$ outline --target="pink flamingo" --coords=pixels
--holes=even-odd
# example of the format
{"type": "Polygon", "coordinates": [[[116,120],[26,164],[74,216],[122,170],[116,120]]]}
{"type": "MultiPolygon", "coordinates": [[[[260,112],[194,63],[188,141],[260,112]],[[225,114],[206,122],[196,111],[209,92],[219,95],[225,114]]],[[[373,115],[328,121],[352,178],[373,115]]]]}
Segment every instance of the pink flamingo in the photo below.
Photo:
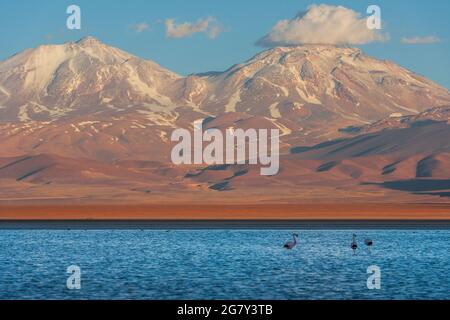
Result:
{"type": "Polygon", "coordinates": [[[353,240],[352,238],[351,249],[353,250],[354,256],[356,253],[356,249],[357,251],[358,247],[356,240],[356,234],[353,234],[353,240]]]}
{"type": "Polygon", "coordinates": [[[298,234],[294,233],[292,234],[293,238],[293,241],[289,241],[284,245],[284,249],[285,247],[286,249],[291,250],[296,246],[298,242],[297,241],[298,236],[299,238],[298,234]]]}

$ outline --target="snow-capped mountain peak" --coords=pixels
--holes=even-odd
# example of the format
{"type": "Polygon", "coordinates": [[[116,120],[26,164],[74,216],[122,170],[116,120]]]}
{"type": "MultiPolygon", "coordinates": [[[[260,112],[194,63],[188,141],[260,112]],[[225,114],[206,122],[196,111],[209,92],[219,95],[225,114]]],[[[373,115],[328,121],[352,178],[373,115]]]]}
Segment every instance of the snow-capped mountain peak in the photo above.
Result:
{"type": "MultiPolygon", "coordinates": [[[[245,62],[234,66],[224,72],[191,77],[187,82],[198,97],[197,101],[204,109],[218,113],[232,111],[243,112],[278,119],[295,119],[295,122],[326,122],[333,131],[346,122],[369,123],[388,116],[394,113],[415,114],[435,106],[447,104],[450,98],[449,91],[414,73],[391,62],[378,60],[366,55],[361,49],[326,45],[307,45],[292,47],[277,47],[262,52],[245,62]]],[[[186,95],[192,95],[192,91],[186,95]]]]}
{"type": "Polygon", "coordinates": [[[105,45],[93,37],[86,37],[77,42],[71,42],[60,45],[46,45],[24,51],[0,63],[0,102],[3,107],[0,111],[3,120],[50,120],[71,114],[77,115],[87,112],[100,111],[108,107],[122,107],[147,103],[165,106],[174,104],[166,92],[179,76],[161,67],[156,63],[138,58],[119,49],[105,45]]]}
{"type": "Polygon", "coordinates": [[[233,112],[238,112],[275,121],[288,132],[301,132],[310,136],[318,135],[322,138],[334,137],[341,128],[353,125],[364,125],[387,117],[393,114],[411,115],[419,113],[429,108],[450,103],[450,93],[445,89],[424,78],[391,62],[378,60],[370,57],[357,48],[322,45],[312,45],[273,48],[262,52],[245,62],[238,64],[223,72],[217,72],[181,77],[151,61],[144,60],[119,49],[107,45],[92,37],[87,37],[75,42],[71,42],[60,45],[46,45],[24,51],[0,63],[0,116],[3,121],[27,121],[31,120],[50,121],[63,118],[132,112],[173,125],[173,119],[183,118],[190,119],[194,113],[212,116],[233,112]]]}

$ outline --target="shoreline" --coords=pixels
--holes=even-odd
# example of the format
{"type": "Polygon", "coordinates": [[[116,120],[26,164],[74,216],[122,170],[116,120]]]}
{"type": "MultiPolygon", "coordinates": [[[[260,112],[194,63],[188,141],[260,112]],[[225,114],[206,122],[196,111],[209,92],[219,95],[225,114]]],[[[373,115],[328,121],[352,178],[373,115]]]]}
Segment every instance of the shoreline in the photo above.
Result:
{"type": "Polygon", "coordinates": [[[268,204],[214,205],[196,204],[174,204],[110,205],[13,205],[0,205],[0,221],[106,221],[215,221],[294,221],[368,221],[450,221],[450,204],[299,204],[268,204]]]}
{"type": "Polygon", "coordinates": [[[450,220],[325,220],[276,220],[200,220],[115,220],[104,221],[98,220],[87,221],[75,220],[29,220],[25,221],[15,220],[2,220],[0,223],[0,230],[60,230],[71,231],[76,230],[80,231],[95,230],[163,230],[167,231],[176,230],[291,230],[400,230],[450,230],[450,220]]]}

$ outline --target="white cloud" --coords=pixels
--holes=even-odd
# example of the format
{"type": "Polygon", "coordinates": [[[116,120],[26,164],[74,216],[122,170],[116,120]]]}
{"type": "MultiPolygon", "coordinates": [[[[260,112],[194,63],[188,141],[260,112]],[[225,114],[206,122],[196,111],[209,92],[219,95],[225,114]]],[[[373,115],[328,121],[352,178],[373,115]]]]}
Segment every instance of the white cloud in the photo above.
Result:
{"type": "Polygon", "coordinates": [[[147,23],[143,22],[142,23],[134,24],[129,27],[135,31],[135,32],[140,33],[141,33],[150,29],[150,27],[147,23]]]}
{"type": "Polygon", "coordinates": [[[188,22],[180,23],[176,23],[175,19],[168,19],[165,21],[166,31],[166,36],[169,38],[183,38],[192,36],[197,33],[206,33],[210,39],[214,39],[218,37],[220,33],[224,31],[220,24],[218,23],[216,18],[210,16],[210,17],[205,18],[197,20],[198,21],[194,23],[188,22]]]}
{"type": "Polygon", "coordinates": [[[282,20],[278,22],[266,36],[257,41],[257,45],[266,47],[281,46],[289,46],[307,44],[358,45],[365,44],[377,41],[386,41],[389,37],[378,30],[372,30],[367,27],[367,17],[363,17],[358,13],[350,9],[340,6],[322,5],[311,5],[306,11],[299,13],[293,20],[282,20]]]}
{"type": "Polygon", "coordinates": [[[441,40],[439,37],[435,36],[427,36],[423,37],[418,37],[406,38],[406,37],[401,39],[401,43],[406,44],[432,44],[441,42],[441,40]]]}

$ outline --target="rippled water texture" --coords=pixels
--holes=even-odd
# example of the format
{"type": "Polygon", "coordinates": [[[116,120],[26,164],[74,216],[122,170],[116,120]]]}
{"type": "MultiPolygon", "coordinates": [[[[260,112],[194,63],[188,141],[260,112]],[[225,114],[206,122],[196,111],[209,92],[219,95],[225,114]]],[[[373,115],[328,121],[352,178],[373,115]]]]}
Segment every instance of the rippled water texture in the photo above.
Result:
{"type": "Polygon", "coordinates": [[[156,231],[152,230],[136,231],[112,230],[108,231],[0,231],[0,299],[280,299],[450,299],[450,231],[357,231],[359,248],[355,256],[350,249],[353,231],[300,231],[300,244],[292,252],[282,248],[283,244],[290,239],[290,231],[247,231],[225,230],[203,231],[156,231]],[[78,265],[81,269],[81,290],[69,290],[66,285],[67,275],[66,270],[69,265],[78,265]],[[381,267],[381,290],[368,290],[367,285],[367,268],[372,265],[381,267]],[[370,250],[363,245],[366,237],[374,239],[374,247],[370,250]]]}

